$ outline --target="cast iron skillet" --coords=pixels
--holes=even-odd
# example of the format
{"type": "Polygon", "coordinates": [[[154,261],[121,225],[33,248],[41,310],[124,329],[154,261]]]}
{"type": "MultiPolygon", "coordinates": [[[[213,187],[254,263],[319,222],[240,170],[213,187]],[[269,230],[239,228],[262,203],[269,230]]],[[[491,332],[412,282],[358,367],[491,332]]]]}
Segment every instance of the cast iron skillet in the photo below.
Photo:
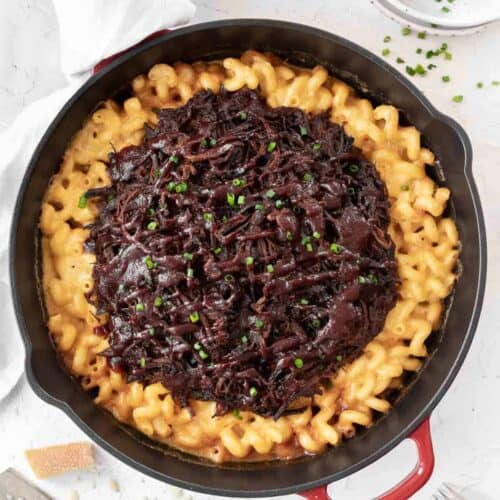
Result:
{"type": "MultiPolygon", "coordinates": [[[[16,312],[26,349],[26,370],[31,387],[43,400],[60,408],[92,439],[123,462],[157,479],[190,489],[216,495],[255,497],[285,494],[319,487],[345,477],[381,457],[414,431],[427,417],[442,397],[456,375],[470,346],[480,313],[486,277],[486,243],[484,223],[479,199],[471,171],[472,153],[469,138],[457,123],[437,111],[415,86],[379,58],[349,41],[329,33],[297,24],[260,20],[230,20],[192,26],[174,31],[132,49],[112,62],[84,85],[66,104],[45,133],[30,162],[17,199],[10,238],[10,265],[12,288],[16,312]],[[114,94],[135,76],[159,62],[192,61],[237,55],[249,48],[276,53],[299,65],[312,66],[321,64],[376,102],[389,102],[401,109],[406,119],[422,132],[425,142],[436,154],[442,166],[437,175],[438,181],[451,189],[453,196],[452,214],[455,218],[464,245],[461,255],[462,270],[459,284],[448,306],[447,318],[441,332],[432,336],[429,346],[432,353],[418,376],[409,381],[405,396],[398,399],[387,417],[380,419],[372,429],[363,431],[340,447],[318,456],[285,463],[247,464],[215,466],[172,450],[158,449],[119,424],[106,412],[94,405],[90,394],[83,392],[60,366],[49,338],[39,288],[38,221],[41,201],[51,175],[55,173],[69,141],[98,103],[114,94]]],[[[420,474],[412,477],[414,492],[431,472],[433,461],[423,453],[420,474]]],[[[428,422],[413,436],[423,448],[422,434],[429,447],[428,422]]],[[[404,493],[395,491],[385,498],[405,498],[412,488],[404,493]]],[[[316,498],[326,498],[326,490],[315,489],[316,498]]]]}

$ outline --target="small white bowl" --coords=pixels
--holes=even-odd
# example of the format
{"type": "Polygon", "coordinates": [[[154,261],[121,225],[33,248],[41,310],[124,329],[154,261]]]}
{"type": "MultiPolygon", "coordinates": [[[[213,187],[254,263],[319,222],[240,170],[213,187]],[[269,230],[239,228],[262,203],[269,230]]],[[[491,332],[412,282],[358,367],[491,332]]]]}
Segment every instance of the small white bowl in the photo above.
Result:
{"type": "Polygon", "coordinates": [[[373,0],[372,2],[386,15],[401,24],[410,26],[416,29],[425,29],[429,34],[450,35],[462,35],[477,31],[490,23],[500,20],[500,0],[455,0],[451,3],[447,0],[436,1],[432,0],[373,0]],[[442,11],[443,7],[449,10],[448,12],[442,11]]]}

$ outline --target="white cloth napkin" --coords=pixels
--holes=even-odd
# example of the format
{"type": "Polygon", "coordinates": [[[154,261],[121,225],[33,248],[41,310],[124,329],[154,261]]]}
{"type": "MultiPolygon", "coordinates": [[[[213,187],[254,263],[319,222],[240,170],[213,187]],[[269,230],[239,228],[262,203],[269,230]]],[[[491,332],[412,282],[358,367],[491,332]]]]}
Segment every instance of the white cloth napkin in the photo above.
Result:
{"type": "Polygon", "coordinates": [[[0,135],[0,235],[0,326],[0,400],[8,394],[23,372],[24,353],[12,305],[8,273],[8,237],[15,199],[26,167],[37,144],[46,129],[61,107],[89,76],[91,68],[102,59],[125,49],[144,39],[153,32],[187,23],[195,13],[195,8],[190,0],[53,0],[59,24],[62,68],[69,80],[67,86],[25,108],[9,129],[0,135]]]}

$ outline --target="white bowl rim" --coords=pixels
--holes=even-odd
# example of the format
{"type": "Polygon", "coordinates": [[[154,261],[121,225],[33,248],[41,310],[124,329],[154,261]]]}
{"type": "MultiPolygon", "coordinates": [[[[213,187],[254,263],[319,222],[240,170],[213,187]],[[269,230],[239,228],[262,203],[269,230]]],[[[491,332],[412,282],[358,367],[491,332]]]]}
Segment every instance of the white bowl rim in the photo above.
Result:
{"type": "Polygon", "coordinates": [[[380,3],[386,3],[398,10],[403,17],[406,14],[418,20],[426,22],[430,24],[435,24],[442,27],[457,28],[467,28],[489,23],[500,19],[500,6],[497,12],[467,22],[463,19],[458,20],[446,19],[441,16],[437,16],[426,14],[403,3],[399,0],[383,0],[385,1],[380,3]]]}

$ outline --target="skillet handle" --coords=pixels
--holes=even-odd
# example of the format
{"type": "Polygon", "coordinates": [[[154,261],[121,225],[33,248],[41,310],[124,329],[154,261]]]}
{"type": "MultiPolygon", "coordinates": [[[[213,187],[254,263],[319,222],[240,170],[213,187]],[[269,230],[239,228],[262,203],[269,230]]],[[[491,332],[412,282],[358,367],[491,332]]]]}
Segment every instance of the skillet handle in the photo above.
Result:
{"type": "MultiPolygon", "coordinates": [[[[429,417],[427,417],[413,433],[408,437],[416,443],[418,455],[418,461],[415,467],[410,474],[392,489],[378,497],[378,500],[395,500],[408,499],[425,485],[432,474],[435,461],[432,442],[431,438],[429,417]]],[[[299,493],[299,495],[307,500],[332,500],[327,491],[327,485],[315,489],[299,493]]]]}
{"type": "Polygon", "coordinates": [[[129,50],[138,46],[147,41],[149,41],[159,37],[167,33],[170,30],[164,29],[153,33],[129,48],[117,53],[110,56],[102,60],[95,65],[92,70],[92,75],[96,74],[110,63],[121,55],[125,53],[129,50]]]}

